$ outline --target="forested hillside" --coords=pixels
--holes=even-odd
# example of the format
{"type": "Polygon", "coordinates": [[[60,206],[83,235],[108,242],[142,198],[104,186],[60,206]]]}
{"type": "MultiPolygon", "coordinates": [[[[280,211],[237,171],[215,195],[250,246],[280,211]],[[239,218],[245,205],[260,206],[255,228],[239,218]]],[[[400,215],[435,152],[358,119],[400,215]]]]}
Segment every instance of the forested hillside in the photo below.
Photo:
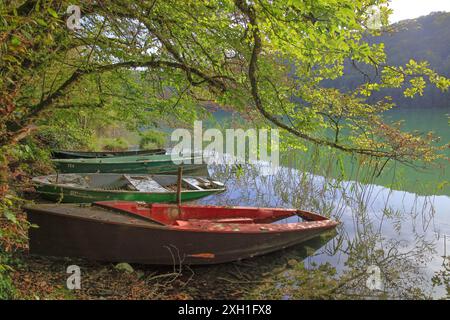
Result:
{"type": "MultiPolygon", "coordinates": [[[[442,75],[450,76],[450,13],[446,12],[438,12],[415,19],[405,20],[393,25],[391,30],[380,36],[368,40],[372,43],[384,43],[388,59],[387,62],[391,65],[404,65],[411,59],[418,61],[427,60],[433,69],[439,70],[442,75]]],[[[402,89],[385,89],[380,92],[373,95],[372,100],[388,95],[392,96],[394,101],[398,106],[419,107],[446,107],[450,106],[450,92],[443,93],[439,90],[433,87],[429,87],[425,89],[423,96],[417,96],[414,100],[404,97],[402,89]]],[[[353,89],[365,80],[364,72],[370,77],[376,79],[376,70],[359,65],[354,66],[351,62],[346,64],[345,75],[341,78],[333,82],[333,85],[337,85],[342,88],[353,89]]]]}

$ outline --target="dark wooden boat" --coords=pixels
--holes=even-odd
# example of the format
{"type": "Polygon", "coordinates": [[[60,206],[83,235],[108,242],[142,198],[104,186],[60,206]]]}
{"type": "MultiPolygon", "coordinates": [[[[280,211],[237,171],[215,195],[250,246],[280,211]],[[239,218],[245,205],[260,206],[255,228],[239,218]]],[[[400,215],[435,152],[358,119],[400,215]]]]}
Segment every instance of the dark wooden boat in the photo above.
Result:
{"type": "MultiPolygon", "coordinates": [[[[110,200],[143,201],[149,203],[156,203],[176,202],[177,198],[177,176],[173,175],[131,175],[129,174],[89,173],[87,174],[63,174],[43,176],[33,178],[32,180],[36,186],[36,190],[42,197],[52,201],[68,203],[87,203],[110,200]]],[[[180,201],[186,201],[193,200],[208,196],[217,193],[225,191],[224,185],[220,182],[204,177],[200,177],[184,176],[181,181],[181,186],[180,201]]]]}
{"type": "Polygon", "coordinates": [[[336,227],[337,223],[315,213],[292,209],[252,208],[191,205],[145,204],[137,202],[114,202],[99,202],[92,205],[56,204],[43,204],[26,207],[29,221],[39,227],[29,229],[29,241],[30,253],[39,255],[81,257],[93,260],[104,261],[170,265],[177,264],[210,264],[227,262],[249,258],[286,248],[303,242],[336,227]],[[302,218],[302,222],[280,224],[275,222],[297,215],[302,218]]]}
{"type": "Polygon", "coordinates": [[[60,159],[53,159],[52,161],[57,171],[61,173],[114,173],[137,174],[176,174],[180,165],[176,163],[182,163],[183,173],[192,173],[196,175],[201,175],[200,172],[206,171],[206,158],[201,155],[196,155],[180,157],[173,157],[169,154],[163,155],[126,156],[101,158],[60,159]]]}
{"type": "Polygon", "coordinates": [[[52,158],[57,159],[68,159],[91,158],[104,158],[120,156],[146,155],[166,154],[166,149],[150,149],[148,150],[126,151],[97,151],[93,152],[85,151],[53,150],[52,153],[52,158]]]}

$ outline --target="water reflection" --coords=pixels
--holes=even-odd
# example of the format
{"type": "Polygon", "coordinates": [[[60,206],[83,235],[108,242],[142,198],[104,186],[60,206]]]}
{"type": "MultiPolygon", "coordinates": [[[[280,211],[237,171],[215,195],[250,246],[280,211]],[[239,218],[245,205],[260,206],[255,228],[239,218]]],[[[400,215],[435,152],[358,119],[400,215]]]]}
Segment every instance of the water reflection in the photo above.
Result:
{"type": "Polygon", "coordinates": [[[448,283],[448,271],[443,264],[443,257],[447,256],[445,241],[449,240],[450,228],[450,198],[445,196],[428,197],[392,190],[371,184],[341,181],[330,178],[315,176],[307,172],[289,168],[282,168],[270,174],[261,175],[261,168],[256,165],[231,166],[215,165],[209,170],[212,176],[227,183],[228,192],[198,201],[207,204],[283,207],[293,207],[317,212],[342,222],[335,235],[327,235],[297,248],[240,263],[240,267],[250,264],[253,275],[257,274],[259,278],[252,280],[254,284],[247,296],[255,298],[292,299],[299,298],[439,298],[445,296],[448,283]],[[377,283],[376,269],[380,271],[380,279],[377,283]],[[260,272],[254,272],[257,265],[260,272]]]}

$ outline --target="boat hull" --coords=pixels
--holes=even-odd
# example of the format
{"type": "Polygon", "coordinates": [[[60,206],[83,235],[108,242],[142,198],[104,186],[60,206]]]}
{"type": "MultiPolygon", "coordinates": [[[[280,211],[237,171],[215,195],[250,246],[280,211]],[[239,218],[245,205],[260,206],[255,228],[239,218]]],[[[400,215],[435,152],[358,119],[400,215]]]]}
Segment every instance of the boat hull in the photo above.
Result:
{"type": "MultiPolygon", "coordinates": [[[[68,162],[60,162],[54,161],[55,166],[57,171],[61,173],[116,173],[139,174],[176,174],[179,166],[169,161],[144,162],[105,163],[90,163],[68,162]]],[[[208,167],[204,164],[183,164],[183,173],[199,174],[200,175],[206,172],[208,167]]]]}
{"type": "MultiPolygon", "coordinates": [[[[46,185],[38,185],[36,188],[37,192],[45,199],[57,202],[66,203],[89,203],[99,201],[112,200],[135,201],[141,201],[149,203],[174,203],[177,201],[176,192],[158,193],[132,192],[89,190],[84,190],[80,188],[75,188],[46,185]]],[[[215,189],[214,190],[192,191],[181,191],[181,201],[187,201],[199,199],[223,191],[215,189]]]]}
{"type": "Polygon", "coordinates": [[[52,152],[52,157],[55,159],[67,159],[90,158],[103,158],[121,156],[145,155],[161,155],[166,153],[166,149],[152,149],[150,150],[124,151],[119,152],[109,151],[90,152],[76,151],[63,151],[61,150],[52,152]]]}
{"type": "Polygon", "coordinates": [[[100,223],[89,218],[89,214],[85,217],[64,216],[51,211],[27,208],[28,218],[31,223],[40,227],[29,229],[29,246],[31,254],[51,256],[65,256],[85,258],[91,260],[115,262],[125,261],[131,263],[166,265],[193,264],[213,264],[229,262],[258,256],[296,245],[313,238],[328,230],[334,229],[336,224],[324,222],[323,227],[303,230],[295,230],[280,232],[217,232],[217,233],[187,230],[174,230],[164,226],[143,224],[137,220],[135,224],[131,223],[109,222],[100,223]]]}

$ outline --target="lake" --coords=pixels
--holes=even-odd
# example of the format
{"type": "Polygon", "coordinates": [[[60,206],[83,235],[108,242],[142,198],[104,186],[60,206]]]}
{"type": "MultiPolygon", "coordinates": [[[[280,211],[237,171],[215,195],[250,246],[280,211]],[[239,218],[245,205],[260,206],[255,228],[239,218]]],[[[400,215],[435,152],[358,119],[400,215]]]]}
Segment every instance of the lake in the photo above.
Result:
{"type": "MultiPolygon", "coordinates": [[[[336,234],[331,235],[310,246],[304,255],[305,248],[298,248],[264,261],[265,272],[270,274],[270,263],[276,269],[280,267],[279,261],[302,261],[309,273],[305,273],[302,268],[292,266],[280,273],[273,272],[273,279],[254,287],[256,297],[291,299],[300,298],[301,288],[317,281],[305,282],[304,276],[313,275],[323,282],[323,288],[336,287],[323,297],[396,298],[443,298],[447,294],[445,284],[450,279],[450,263],[443,258],[450,255],[450,176],[448,162],[441,162],[431,169],[420,170],[393,163],[388,165],[379,176],[374,175],[374,169],[355,157],[335,155],[324,156],[324,151],[310,149],[302,154],[296,153],[295,161],[284,161],[284,153],[281,162],[284,166],[278,169],[268,168],[261,165],[247,165],[236,167],[221,165],[212,165],[209,170],[211,175],[226,182],[228,192],[206,198],[198,202],[209,204],[290,207],[314,211],[328,216],[341,222],[336,234]]],[[[444,143],[450,140],[448,121],[449,109],[429,109],[411,110],[399,109],[388,113],[386,117],[396,121],[404,119],[406,128],[425,132],[432,130],[444,143]]]]}

